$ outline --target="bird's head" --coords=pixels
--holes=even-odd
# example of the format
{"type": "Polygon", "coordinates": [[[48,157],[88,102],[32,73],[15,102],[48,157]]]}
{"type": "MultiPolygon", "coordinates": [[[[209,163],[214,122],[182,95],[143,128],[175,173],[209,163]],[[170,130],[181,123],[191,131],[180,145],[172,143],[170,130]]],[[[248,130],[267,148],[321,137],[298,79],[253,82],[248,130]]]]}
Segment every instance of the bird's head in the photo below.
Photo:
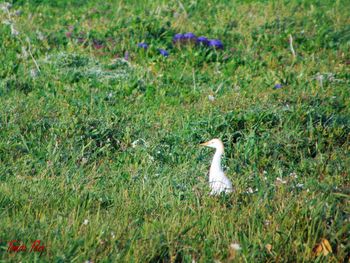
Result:
{"type": "Polygon", "coordinates": [[[223,154],[224,150],[224,146],[221,140],[219,139],[213,139],[207,142],[199,144],[202,146],[206,146],[211,148],[215,148],[217,150],[221,151],[223,154]]]}

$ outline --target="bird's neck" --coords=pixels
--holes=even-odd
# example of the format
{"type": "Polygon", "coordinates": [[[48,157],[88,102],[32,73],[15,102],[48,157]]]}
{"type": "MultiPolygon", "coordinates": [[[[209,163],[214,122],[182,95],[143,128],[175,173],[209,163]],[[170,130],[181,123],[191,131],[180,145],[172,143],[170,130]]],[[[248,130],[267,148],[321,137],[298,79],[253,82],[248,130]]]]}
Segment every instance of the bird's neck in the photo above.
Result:
{"type": "Polygon", "coordinates": [[[210,169],[210,171],[217,171],[222,170],[221,165],[221,157],[223,153],[223,151],[219,149],[217,149],[214,155],[210,169]]]}

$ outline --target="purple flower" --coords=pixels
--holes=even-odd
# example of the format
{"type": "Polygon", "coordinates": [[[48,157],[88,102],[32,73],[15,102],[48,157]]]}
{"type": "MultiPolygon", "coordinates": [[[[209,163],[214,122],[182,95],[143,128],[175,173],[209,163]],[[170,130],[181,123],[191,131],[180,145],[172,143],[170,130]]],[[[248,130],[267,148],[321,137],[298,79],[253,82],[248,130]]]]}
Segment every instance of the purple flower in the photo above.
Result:
{"type": "Polygon", "coordinates": [[[94,39],[93,42],[93,47],[96,49],[100,49],[104,47],[103,43],[102,42],[102,41],[94,39]]]}
{"type": "Polygon", "coordinates": [[[223,44],[220,40],[216,39],[212,39],[210,40],[209,41],[208,46],[212,47],[216,49],[223,49],[223,44]]]}
{"type": "Polygon", "coordinates": [[[283,87],[283,85],[279,83],[274,85],[274,89],[279,89],[283,87]]]}
{"type": "Polygon", "coordinates": [[[162,49],[159,49],[160,54],[165,57],[168,57],[169,55],[169,54],[166,50],[162,49]]]}
{"type": "Polygon", "coordinates": [[[184,39],[189,40],[195,40],[196,39],[196,35],[191,32],[187,32],[189,33],[186,33],[183,35],[184,39]]]}
{"type": "Polygon", "coordinates": [[[65,34],[67,38],[71,38],[72,36],[72,32],[70,31],[68,32],[65,33],[65,34]]]}
{"type": "Polygon", "coordinates": [[[205,46],[209,44],[209,42],[207,38],[203,36],[201,36],[197,38],[197,43],[200,44],[205,45],[205,46]]]}
{"type": "Polygon", "coordinates": [[[124,59],[128,61],[129,59],[129,53],[130,52],[126,51],[125,50],[124,59]]]}
{"type": "Polygon", "coordinates": [[[180,34],[176,34],[173,38],[173,43],[181,42],[184,38],[184,35],[179,33],[180,34]]]}
{"type": "Polygon", "coordinates": [[[78,37],[77,41],[79,42],[77,43],[84,43],[86,40],[86,38],[82,37],[78,37]]]}
{"type": "Polygon", "coordinates": [[[148,44],[143,42],[142,42],[138,44],[139,49],[140,48],[147,49],[148,48],[148,44]]]}

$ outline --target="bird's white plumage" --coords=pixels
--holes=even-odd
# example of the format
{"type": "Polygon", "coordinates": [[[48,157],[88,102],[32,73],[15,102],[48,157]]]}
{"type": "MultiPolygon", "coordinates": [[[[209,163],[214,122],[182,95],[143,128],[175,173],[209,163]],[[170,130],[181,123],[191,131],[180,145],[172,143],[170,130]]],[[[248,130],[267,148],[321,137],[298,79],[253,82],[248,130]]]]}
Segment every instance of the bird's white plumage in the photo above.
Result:
{"type": "Polygon", "coordinates": [[[209,173],[209,183],[211,190],[210,194],[213,195],[217,195],[223,192],[225,193],[229,193],[233,192],[233,187],[231,182],[225,175],[222,169],[221,164],[221,158],[224,152],[224,147],[222,142],[218,139],[213,139],[203,144],[201,144],[201,145],[209,147],[214,148],[216,149],[211,165],[209,173]]]}

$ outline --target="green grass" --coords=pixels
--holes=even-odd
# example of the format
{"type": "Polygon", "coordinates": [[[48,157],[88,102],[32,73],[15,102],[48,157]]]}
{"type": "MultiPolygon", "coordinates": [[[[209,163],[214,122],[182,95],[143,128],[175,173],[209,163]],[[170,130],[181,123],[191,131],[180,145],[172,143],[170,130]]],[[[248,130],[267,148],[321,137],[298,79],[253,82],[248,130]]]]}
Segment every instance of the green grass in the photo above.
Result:
{"type": "Polygon", "coordinates": [[[350,37],[349,2],[345,0],[333,1],[121,1],[23,1],[15,1],[9,13],[1,12],[1,21],[9,20],[20,34],[13,37],[10,24],[0,26],[0,256],[3,262],[165,262],[231,262],[348,262],[350,254],[350,99],[350,37]],[[234,194],[217,198],[209,196],[207,173],[213,152],[197,145],[214,137],[222,138],[226,149],[224,164],[236,190],[234,194]],[[217,51],[193,46],[173,47],[172,36],[179,32],[190,32],[222,40],[226,48],[217,51]],[[46,247],[44,254],[24,252],[7,253],[8,241],[18,239],[28,246],[35,240],[41,240],[46,247]],[[323,237],[331,243],[333,253],[316,256],[311,252],[323,237]],[[171,53],[167,59],[159,55],[157,48],[165,48],[171,53]],[[141,40],[151,45],[146,52],[136,47],[141,40]],[[288,40],[292,34],[296,58],[292,56],[288,40]],[[233,254],[230,243],[238,243],[243,249],[233,254]],[[98,50],[91,44],[95,40],[105,46],[98,50]],[[273,90],[275,83],[282,83],[284,88],[273,90]],[[127,51],[130,57],[128,63],[122,59],[127,51]],[[208,99],[209,94],[215,96],[214,102],[208,99]],[[265,248],[269,243],[272,247],[270,252],[265,248]],[[65,35],[71,29],[71,39],[65,35]]]}

